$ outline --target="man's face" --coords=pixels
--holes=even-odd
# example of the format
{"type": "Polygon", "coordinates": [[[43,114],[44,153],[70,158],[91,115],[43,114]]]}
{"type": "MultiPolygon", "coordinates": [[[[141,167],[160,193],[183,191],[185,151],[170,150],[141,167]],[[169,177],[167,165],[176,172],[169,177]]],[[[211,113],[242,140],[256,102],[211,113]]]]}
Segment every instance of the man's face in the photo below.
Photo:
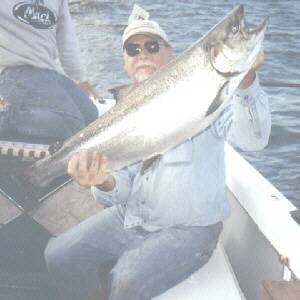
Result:
{"type": "Polygon", "coordinates": [[[167,63],[172,59],[172,48],[167,46],[162,40],[158,38],[145,35],[134,35],[126,41],[123,53],[125,68],[129,76],[133,81],[138,82],[142,81],[148,78],[148,77],[162,66],[167,63]],[[130,48],[131,51],[127,51],[126,48],[130,48]],[[157,41],[158,43],[158,49],[157,46],[157,41]]]}

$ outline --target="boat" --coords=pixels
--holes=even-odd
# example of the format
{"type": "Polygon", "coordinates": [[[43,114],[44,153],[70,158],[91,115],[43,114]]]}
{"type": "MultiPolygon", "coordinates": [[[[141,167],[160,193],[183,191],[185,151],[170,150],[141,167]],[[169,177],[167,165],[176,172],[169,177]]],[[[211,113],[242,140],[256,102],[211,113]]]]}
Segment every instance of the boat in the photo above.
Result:
{"type": "MultiPolygon", "coordinates": [[[[201,299],[210,300],[222,299],[235,300],[257,300],[262,298],[262,281],[267,280],[277,280],[293,281],[300,278],[300,257],[299,253],[300,239],[300,225],[291,217],[291,212],[297,210],[293,204],[236,151],[226,143],[225,148],[226,157],[226,178],[227,192],[232,208],[231,216],[224,222],[224,229],[217,247],[208,263],[181,283],[157,297],[153,300],[197,300],[201,299]]],[[[43,258],[43,250],[49,237],[57,235],[104,208],[92,198],[89,189],[84,188],[67,178],[54,190],[44,195],[36,201],[36,205],[26,205],[18,203],[1,185],[7,176],[5,172],[0,178],[0,237],[1,241],[0,260],[0,299],[45,300],[57,298],[57,292],[47,272],[43,258]]],[[[0,145],[0,158],[8,155],[11,157],[18,156],[21,148],[33,159],[39,158],[46,150],[43,145],[23,144],[2,141],[0,145]]]]}
{"type": "Polygon", "coordinates": [[[232,209],[231,215],[224,223],[224,229],[219,243],[209,262],[202,268],[177,286],[171,289],[155,299],[160,300],[198,300],[202,299],[209,300],[225,299],[232,300],[255,300],[262,299],[263,291],[263,282],[267,280],[278,281],[297,281],[300,277],[300,225],[291,217],[291,212],[297,210],[294,205],[234,149],[226,143],[225,148],[227,193],[232,209]]]}

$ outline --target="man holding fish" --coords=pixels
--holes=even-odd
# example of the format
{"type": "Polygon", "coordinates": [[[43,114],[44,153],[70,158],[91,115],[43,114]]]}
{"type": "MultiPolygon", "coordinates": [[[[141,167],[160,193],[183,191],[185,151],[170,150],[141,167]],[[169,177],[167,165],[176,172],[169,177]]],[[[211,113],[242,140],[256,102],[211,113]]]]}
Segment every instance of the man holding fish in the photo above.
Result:
{"type": "MultiPolygon", "coordinates": [[[[267,145],[271,127],[268,97],[260,88],[255,70],[264,62],[263,51],[258,51],[247,71],[239,81],[223,83],[206,115],[208,119],[218,109],[220,100],[227,95],[234,84],[236,91],[224,108],[202,131],[162,154],[157,153],[144,161],[135,163],[116,171],[109,169],[109,154],[98,151],[81,151],[70,159],[68,166],[68,172],[76,181],[85,186],[91,186],[94,197],[108,207],[102,211],[59,236],[50,240],[45,252],[46,259],[49,270],[57,281],[64,299],[100,299],[99,285],[103,290],[107,286],[107,300],[148,300],[160,294],[179,283],[205,264],[211,256],[215,248],[222,230],[222,222],[230,215],[230,208],[226,198],[225,185],[224,144],[225,139],[235,146],[247,151],[260,150],[267,145]]],[[[173,61],[173,51],[167,36],[156,22],[149,20],[148,13],[136,5],[123,36],[123,52],[125,67],[130,78],[136,83],[147,82],[151,75],[157,76],[166,71],[165,65],[173,61]]],[[[224,72],[227,66],[219,56],[212,64],[213,69],[223,76],[235,76],[237,72],[224,72]]],[[[229,43],[235,40],[236,31],[243,30],[228,22],[231,32],[227,31],[229,43]]],[[[181,108],[189,105],[188,99],[193,96],[187,93],[181,100],[181,108]]],[[[154,117],[150,126],[165,127],[164,123],[154,117]]],[[[200,106],[206,96],[201,94],[197,96],[200,106]]],[[[228,59],[230,52],[230,47],[226,46],[224,50],[228,59]]],[[[181,114],[177,114],[175,120],[180,125],[181,114]]],[[[175,76],[180,76],[185,72],[181,69],[175,76]]],[[[234,16],[241,13],[240,8],[235,11],[234,16]]],[[[187,84],[185,79],[181,85],[187,84]]],[[[115,94],[122,93],[122,89],[115,94]]],[[[198,83],[200,89],[201,79],[198,83]]]]}

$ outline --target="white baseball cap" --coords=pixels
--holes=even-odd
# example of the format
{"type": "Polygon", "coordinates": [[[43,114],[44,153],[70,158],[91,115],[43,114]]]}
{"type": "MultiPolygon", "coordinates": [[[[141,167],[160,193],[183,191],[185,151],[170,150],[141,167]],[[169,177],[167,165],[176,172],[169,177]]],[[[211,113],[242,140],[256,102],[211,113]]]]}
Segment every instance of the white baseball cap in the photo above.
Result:
{"type": "Polygon", "coordinates": [[[149,13],[139,6],[135,4],[133,8],[132,12],[128,20],[128,25],[124,31],[122,39],[123,41],[123,46],[127,40],[132,36],[134,35],[141,34],[152,35],[157,36],[164,40],[168,45],[169,43],[168,38],[166,34],[162,28],[161,28],[157,22],[150,20],[149,19],[149,13]]]}

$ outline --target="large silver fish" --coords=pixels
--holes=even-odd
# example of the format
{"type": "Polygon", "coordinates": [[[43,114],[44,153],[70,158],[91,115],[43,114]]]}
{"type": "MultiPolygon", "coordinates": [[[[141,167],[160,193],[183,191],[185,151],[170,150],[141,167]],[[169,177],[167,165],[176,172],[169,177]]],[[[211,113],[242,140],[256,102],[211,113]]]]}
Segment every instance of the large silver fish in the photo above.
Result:
{"type": "Polygon", "coordinates": [[[109,161],[109,169],[116,170],[138,161],[145,160],[155,155],[164,153],[170,149],[199,133],[209,126],[218,116],[232,96],[241,81],[253,64],[258,54],[261,49],[266,25],[266,20],[255,29],[251,30],[246,25],[243,6],[239,5],[190,48],[170,63],[162,68],[146,80],[133,87],[122,92],[115,106],[101,117],[65,142],[60,150],[50,156],[38,161],[25,172],[32,184],[39,186],[47,186],[55,177],[65,174],[70,157],[82,149],[99,150],[107,156],[109,161]]]}

